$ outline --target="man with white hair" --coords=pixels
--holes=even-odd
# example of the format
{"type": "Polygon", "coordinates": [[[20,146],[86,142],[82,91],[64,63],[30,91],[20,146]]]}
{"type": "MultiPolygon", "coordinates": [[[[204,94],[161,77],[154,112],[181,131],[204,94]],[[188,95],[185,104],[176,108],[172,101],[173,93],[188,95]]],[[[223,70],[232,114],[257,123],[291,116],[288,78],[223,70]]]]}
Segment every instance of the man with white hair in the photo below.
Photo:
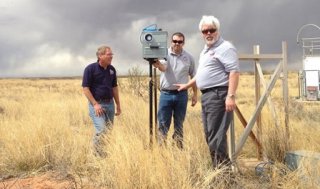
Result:
{"type": "Polygon", "coordinates": [[[201,98],[202,108],[202,114],[203,124],[206,140],[209,147],[210,153],[214,167],[218,167],[222,165],[230,165],[230,160],[228,156],[227,143],[227,137],[226,133],[233,118],[233,111],[236,106],[235,99],[239,78],[239,61],[235,47],[229,42],[224,40],[220,35],[220,22],[215,16],[203,16],[199,24],[199,28],[206,43],[204,48],[200,54],[199,64],[196,76],[186,84],[177,84],[180,91],[190,87],[195,82],[202,94],[201,98]]]}

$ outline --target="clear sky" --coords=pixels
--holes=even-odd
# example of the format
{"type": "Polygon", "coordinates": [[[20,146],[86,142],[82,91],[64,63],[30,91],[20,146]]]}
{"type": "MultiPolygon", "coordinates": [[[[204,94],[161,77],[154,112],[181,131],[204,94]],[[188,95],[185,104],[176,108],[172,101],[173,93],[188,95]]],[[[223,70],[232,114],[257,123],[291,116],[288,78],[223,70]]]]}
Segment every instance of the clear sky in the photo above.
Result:
{"type": "MultiPolygon", "coordinates": [[[[173,32],[180,31],[186,35],[185,49],[191,53],[197,59],[204,45],[198,25],[202,15],[214,15],[221,21],[221,35],[224,39],[232,41],[239,53],[252,53],[253,45],[260,45],[260,53],[281,53],[281,41],[286,41],[288,45],[288,63],[290,69],[297,70],[302,68],[302,47],[296,43],[297,32],[304,24],[314,24],[320,26],[320,0],[314,0],[188,0],[42,0],[0,0],[0,77],[38,77],[81,76],[86,65],[96,61],[95,53],[98,46],[105,44],[112,47],[114,54],[113,64],[120,74],[126,74],[132,66],[139,66],[147,72],[148,64],[142,57],[142,52],[140,40],[140,35],[143,28],[152,24],[157,24],[160,28],[169,32],[169,37],[173,32]]],[[[311,27],[305,28],[300,37],[320,37],[320,30],[311,27]]],[[[251,69],[252,64],[244,63],[239,64],[242,70],[251,69]]],[[[272,64],[266,63],[262,67],[272,68],[272,64]]]]}

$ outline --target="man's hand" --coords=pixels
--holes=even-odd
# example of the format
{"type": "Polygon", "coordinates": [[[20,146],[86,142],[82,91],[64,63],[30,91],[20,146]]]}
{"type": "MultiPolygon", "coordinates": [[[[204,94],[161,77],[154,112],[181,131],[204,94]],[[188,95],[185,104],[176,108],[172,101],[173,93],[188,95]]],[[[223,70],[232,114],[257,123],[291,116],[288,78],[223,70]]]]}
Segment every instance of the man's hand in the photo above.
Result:
{"type": "Polygon", "coordinates": [[[154,59],[156,60],[153,60],[152,64],[155,68],[159,68],[160,64],[161,64],[159,60],[158,59],[154,59]]]}
{"type": "Polygon", "coordinates": [[[191,107],[192,105],[192,107],[196,105],[197,101],[197,96],[195,95],[193,95],[191,101],[192,99],[191,107]]]}
{"type": "Polygon", "coordinates": [[[225,102],[226,110],[227,112],[231,112],[231,111],[235,110],[236,107],[235,98],[233,98],[227,97],[225,102]]]}
{"type": "Polygon", "coordinates": [[[177,87],[179,88],[177,90],[179,91],[186,90],[193,85],[195,85],[196,79],[195,81],[195,77],[193,78],[186,84],[172,84],[177,87]]]}
{"type": "Polygon", "coordinates": [[[121,114],[121,108],[118,106],[117,106],[115,114],[115,116],[117,116],[121,114]]]}
{"type": "Polygon", "coordinates": [[[94,105],[95,115],[99,117],[103,115],[104,114],[104,110],[103,109],[99,103],[97,103],[94,105]]]}
{"type": "Polygon", "coordinates": [[[188,89],[188,85],[186,84],[173,84],[173,85],[178,87],[177,91],[178,90],[179,91],[188,89]]]}

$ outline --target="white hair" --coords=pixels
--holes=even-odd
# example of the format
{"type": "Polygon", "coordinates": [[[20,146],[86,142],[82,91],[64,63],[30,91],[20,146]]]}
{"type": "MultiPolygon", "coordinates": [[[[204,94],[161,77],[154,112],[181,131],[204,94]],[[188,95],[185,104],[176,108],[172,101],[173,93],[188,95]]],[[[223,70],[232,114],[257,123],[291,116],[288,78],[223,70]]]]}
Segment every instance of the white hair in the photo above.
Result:
{"type": "Polygon", "coordinates": [[[212,16],[210,16],[204,15],[200,21],[199,25],[199,29],[201,32],[202,26],[202,25],[206,24],[210,24],[215,26],[219,32],[220,27],[220,23],[218,19],[216,17],[212,16]]]}

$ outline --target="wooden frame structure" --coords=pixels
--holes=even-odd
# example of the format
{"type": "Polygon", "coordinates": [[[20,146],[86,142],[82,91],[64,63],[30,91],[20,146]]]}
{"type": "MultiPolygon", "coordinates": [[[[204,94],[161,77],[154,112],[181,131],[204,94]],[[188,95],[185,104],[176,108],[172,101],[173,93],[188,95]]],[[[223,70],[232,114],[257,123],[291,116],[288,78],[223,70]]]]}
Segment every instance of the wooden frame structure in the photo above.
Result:
{"type": "Polygon", "coordinates": [[[284,106],[285,122],[286,140],[287,142],[290,136],[289,132],[288,91],[288,81],[287,58],[287,46],[286,42],[282,42],[282,54],[260,54],[259,46],[254,46],[254,54],[239,54],[239,61],[254,61],[255,69],[255,89],[256,105],[255,109],[248,122],[245,119],[241,113],[238,107],[236,107],[235,112],[243,126],[245,127],[244,131],[240,137],[237,145],[235,145],[234,138],[234,129],[231,124],[230,134],[231,136],[231,160],[233,161],[236,159],[244,145],[249,135],[253,140],[257,146],[258,150],[258,159],[262,159],[262,151],[261,138],[262,134],[261,121],[261,111],[267,100],[272,113],[273,118],[275,121],[275,125],[279,127],[278,119],[271,98],[268,98],[277,80],[281,74],[282,84],[282,89],[284,106]],[[262,70],[260,65],[260,61],[267,61],[270,60],[280,60],[274,71],[268,84],[264,79],[262,70]],[[252,129],[256,122],[257,126],[257,137],[253,134],[252,129]],[[261,83],[265,90],[262,95],[260,89],[261,87],[261,83]]]}

